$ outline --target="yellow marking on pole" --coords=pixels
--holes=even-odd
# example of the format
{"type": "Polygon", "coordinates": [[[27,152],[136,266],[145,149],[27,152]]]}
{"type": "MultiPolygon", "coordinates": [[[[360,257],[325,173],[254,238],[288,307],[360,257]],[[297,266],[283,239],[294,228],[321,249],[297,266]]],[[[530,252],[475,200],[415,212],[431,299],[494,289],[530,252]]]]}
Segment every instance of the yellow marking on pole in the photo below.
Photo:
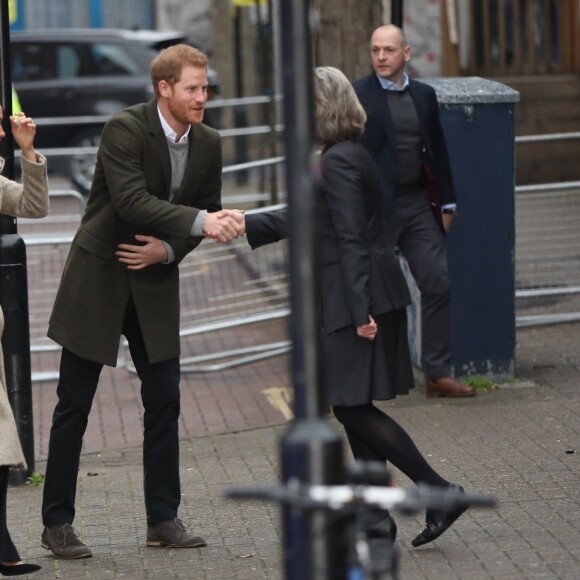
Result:
{"type": "Polygon", "coordinates": [[[289,387],[284,387],[280,388],[269,388],[262,391],[268,400],[270,404],[282,414],[286,420],[290,420],[294,418],[294,414],[292,410],[293,398],[293,389],[289,387]]]}
{"type": "Polygon", "coordinates": [[[232,4],[235,6],[243,7],[247,7],[256,5],[259,1],[260,4],[267,4],[267,0],[232,0],[232,4]]]}
{"type": "Polygon", "coordinates": [[[16,0],[9,0],[8,6],[9,14],[9,22],[10,24],[14,23],[18,19],[18,15],[17,4],[16,0]]]}

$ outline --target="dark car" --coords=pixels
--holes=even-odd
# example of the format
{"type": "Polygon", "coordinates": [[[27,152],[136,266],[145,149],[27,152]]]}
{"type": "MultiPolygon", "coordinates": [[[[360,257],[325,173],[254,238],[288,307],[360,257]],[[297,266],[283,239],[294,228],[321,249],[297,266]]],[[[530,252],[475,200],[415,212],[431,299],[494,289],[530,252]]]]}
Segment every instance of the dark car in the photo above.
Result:
{"type": "MultiPolygon", "coordinates": [[[[97,29],[52,29],[47,30],[15,31],[11,33],[12,80],[24,112],[37,119],[54,118],[54,124],[39,124],[36,145],[40,150],[48,148],[93,147],[98,145],[104,119],[129,105],[150,100],[153,96],[149,73],[150,63],[160,49],[188,40],[182,33],[149,30],[97,29]],[[102,118],[97,120],[85,119],[96,116],[102,118]]],[[[63,163],[51,163],[70,177],[81,191],[86,192],[90,187],[95,161],[95,154],[67,153],[57,159],[63,163]]],[[[219,85],[216,72],[208,68],[209,98],[217,93],[219,85]]],[[[204,122],[212,124],[207,116],[204,122]]]]}

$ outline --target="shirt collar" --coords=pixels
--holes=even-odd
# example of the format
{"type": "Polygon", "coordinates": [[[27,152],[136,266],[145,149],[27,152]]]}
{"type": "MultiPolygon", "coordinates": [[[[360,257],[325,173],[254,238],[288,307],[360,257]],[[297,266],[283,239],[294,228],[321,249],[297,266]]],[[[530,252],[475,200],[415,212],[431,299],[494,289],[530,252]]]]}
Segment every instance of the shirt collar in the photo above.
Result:
{"type": "Polygon", "coordinates": [[[409,79],[407,74],[403,72],[403,85],[404,86],[400,87],[393,82],[383,78],[378,75],[376,75],[383,89],[393,91],[402,91],[406,89],[409,83],[409,79]]]}
{"type": "Polygon", "coordinates": [[[5,159],[1,157],[0,158],[0,174],[3,171],[5,163],[5,159]]]}
{"type": "MultiPolygon", "coordinates": [[[[167,139],[173,142],[176,142],[176,132],[172,129],[163,116],[158,106],[157,109],[161,124],[165,135],[167,139]]],[[[177,143],[187,143],[189,134],[191,129],[191,125],[189,125],[186,131],[177,143]]]]}

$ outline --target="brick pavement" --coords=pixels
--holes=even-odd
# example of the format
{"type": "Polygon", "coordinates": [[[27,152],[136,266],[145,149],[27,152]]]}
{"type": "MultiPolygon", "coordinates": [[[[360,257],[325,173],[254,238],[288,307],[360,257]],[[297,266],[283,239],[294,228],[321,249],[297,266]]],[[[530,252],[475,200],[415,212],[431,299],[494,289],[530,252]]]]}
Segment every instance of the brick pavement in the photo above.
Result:
{"type": "MultiPolygon", "coordinates": [[[[23,486],[9,489],[9,518],[14,539],[26,560],[42,564],[42,571],[30,577],[70,579],[91,578],[219,580],[281,578],[281,531],[277,508],[269,504],[224,500],[223,491],[232,483],[272,483],[278,478],[278,442],[285,429],[284,415],[269,404],[263,392],[266,387],[288,385],[286,356],[210,375],[184,377],[184,413],[181,445],[183,496],[181,514],[210,545],[200,550],[146,549],[140,452],[140,428],[135,380],[122,369],[105,372],[88,432],[80,471],[77,525],[96,554],[92,559],[74,562],[57,561],[39,547],[41,488],[23,486]],[[118,397],[111,406],[109,396],[118,397]]],[[[421,517],[397,514],[402,579],[574,579],[580,576],[580,493],[580,389],[580,323],[517,330],[517,381],[468,400],[426,400],[423,388],[384,406],[407,428],[430,461],[446,476],[470,489],[491,493],[500,501],[497,510],[470,510],[438,541],[416,550],[409,543],[421,526],[421,517]]],[[[43,471],[48,410],[53,405],[54,384],[46,383],[34,388],[39,472],[43,471]]],[[[395,474],[398,483],[409,485],[403,475],[395,474]]]]}
{"type": "MultiPolygon", "coordinates": [[[[277,408],[271,405],[263,391],[267,389],[283,389],[289,386],[286,357],[275,357],[257,364],[247,365],[216,373],[190,373],[182,375],[180,435],[186,437],[237,430],[281,422],[285,417],[277,408]]],[[[86,453],[142,444],[143,421],[139,378],[122,367],[104,367],[91,413],[82,450],[86,453]]],[[[237,331],[217,331],[208,336],[189,337],[184,343],[184,354],[227,350],[237,335],[239,347],[279,340],[286,335],[286,322],[281,320],[251,325],[237,331]]],[[[33,383],[33,402],[36,458],[46,458],[49,432],[56,399],[56,383],[52,382],[33,383]]],[[[58,356],[52,352],[49,368],[58,369],[58,356]]]]}

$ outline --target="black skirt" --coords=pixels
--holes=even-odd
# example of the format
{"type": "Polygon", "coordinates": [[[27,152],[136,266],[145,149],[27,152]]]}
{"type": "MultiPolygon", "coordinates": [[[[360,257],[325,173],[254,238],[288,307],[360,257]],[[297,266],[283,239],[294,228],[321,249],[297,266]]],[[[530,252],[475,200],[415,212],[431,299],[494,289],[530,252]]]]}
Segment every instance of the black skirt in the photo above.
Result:
{"type": "Polygon", "coordinates": [[[388,400],[408,393],[414,386],[414,381],[407,334],[406,309],[401,309],[374,317],[378,327],[376,339],[372,342],[357,336],[355,327],[344,328],[325,336],[323,340],[324,364],[325,401],[327,405],[335,405],[350,406],[370,403],[374,400],[388,400]]]}

